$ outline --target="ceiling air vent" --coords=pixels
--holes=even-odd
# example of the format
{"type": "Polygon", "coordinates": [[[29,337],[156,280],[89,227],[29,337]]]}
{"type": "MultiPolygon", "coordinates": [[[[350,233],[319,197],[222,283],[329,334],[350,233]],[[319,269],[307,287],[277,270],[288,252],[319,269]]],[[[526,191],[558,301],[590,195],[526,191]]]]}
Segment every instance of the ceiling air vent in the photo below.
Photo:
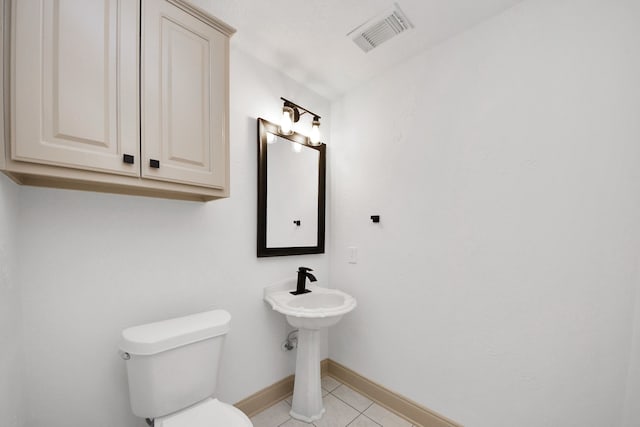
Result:
{"type": "Polygon", "coordinates": [[[409,29],[413,28],[413,24],[408,19],[397,3],[393,3],[395,7],[382,13],[362,24],[347,34],[365,53],[380,45],[388,40],[409,29]]]}

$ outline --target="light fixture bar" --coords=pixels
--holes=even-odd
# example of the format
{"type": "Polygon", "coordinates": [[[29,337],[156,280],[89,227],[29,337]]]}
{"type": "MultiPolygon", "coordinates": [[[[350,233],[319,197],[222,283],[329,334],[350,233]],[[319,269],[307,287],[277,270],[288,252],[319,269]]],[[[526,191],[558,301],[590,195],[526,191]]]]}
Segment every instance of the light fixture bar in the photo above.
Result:
{"type": "Polygon", "coordinates": [[[290,135],[294,133],[293,129],[293,125],[299,121],[300,117],[306,113],[312,116],[312,122],[311,133],[307,138],[307,144],[313,146],[318,146],[322,144],[320,141],[320,116],[301,106],[285,98],[279,98],[283,101],[282,114],[279,131],[282,135],[290,135]]]}
{"type": "Polygon", "coordinates": [[[307,113],[313,116],[319,120],[320,118],[321,120],[321,116],[318,115],[305,108],[286,99],[282,97],[280,99],[285,102],[285,106],[295,107],[296,108],[303,111],[301,114],[307,113]]]}

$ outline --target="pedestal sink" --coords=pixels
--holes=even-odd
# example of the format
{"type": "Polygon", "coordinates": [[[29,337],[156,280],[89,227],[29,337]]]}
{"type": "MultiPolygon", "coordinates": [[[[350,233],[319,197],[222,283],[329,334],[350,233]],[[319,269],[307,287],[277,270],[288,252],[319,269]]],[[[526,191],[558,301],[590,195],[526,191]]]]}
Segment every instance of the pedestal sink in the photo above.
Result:
{"type": "Polygon", "coordinates": [[[290,415],[294,418],[307,422],[311,422],[320,419],[325,411],[323,406],[321,386],[319,344],[319,332],[321,328],[332,326],[339,322],[343,315],[353,310],[356,306],[356,300],[349,295],[339,290],[325,288],[314,285],[306,286],[312,292],[300,295],[293,295],[288,292],[295,289],[295,280],[286,283],[265,288],[264,298],[274,310],[285,315],[290,325],[299,329],[293,400],[290,415]]]}

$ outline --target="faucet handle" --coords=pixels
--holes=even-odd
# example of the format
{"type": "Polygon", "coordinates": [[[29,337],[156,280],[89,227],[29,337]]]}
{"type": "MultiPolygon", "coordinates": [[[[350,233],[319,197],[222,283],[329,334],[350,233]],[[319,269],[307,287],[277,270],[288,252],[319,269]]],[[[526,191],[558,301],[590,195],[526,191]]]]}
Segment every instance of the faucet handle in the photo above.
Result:
{"type": "Polygon", "coordinates": [[[300,268],[299,266],[298,272],[305,273],[309,271],[313,271],[313,269],[306,267],[301,266],[300,268]]]}

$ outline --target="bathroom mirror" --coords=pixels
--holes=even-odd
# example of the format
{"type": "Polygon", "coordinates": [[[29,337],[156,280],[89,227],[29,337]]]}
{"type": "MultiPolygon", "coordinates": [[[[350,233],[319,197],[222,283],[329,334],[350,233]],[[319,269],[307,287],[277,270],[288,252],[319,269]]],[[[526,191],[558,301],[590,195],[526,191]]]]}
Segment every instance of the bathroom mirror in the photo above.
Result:
{"type": "Polygon", "coordinates": [[[279,126],[263,119],[258,119],[258,200],[257,257],[264,257],[324,253],[325,239],[325,145],[313,146],[309,144],[306,136],[295,132],[290,135],[279,134],[279,126]]]}

